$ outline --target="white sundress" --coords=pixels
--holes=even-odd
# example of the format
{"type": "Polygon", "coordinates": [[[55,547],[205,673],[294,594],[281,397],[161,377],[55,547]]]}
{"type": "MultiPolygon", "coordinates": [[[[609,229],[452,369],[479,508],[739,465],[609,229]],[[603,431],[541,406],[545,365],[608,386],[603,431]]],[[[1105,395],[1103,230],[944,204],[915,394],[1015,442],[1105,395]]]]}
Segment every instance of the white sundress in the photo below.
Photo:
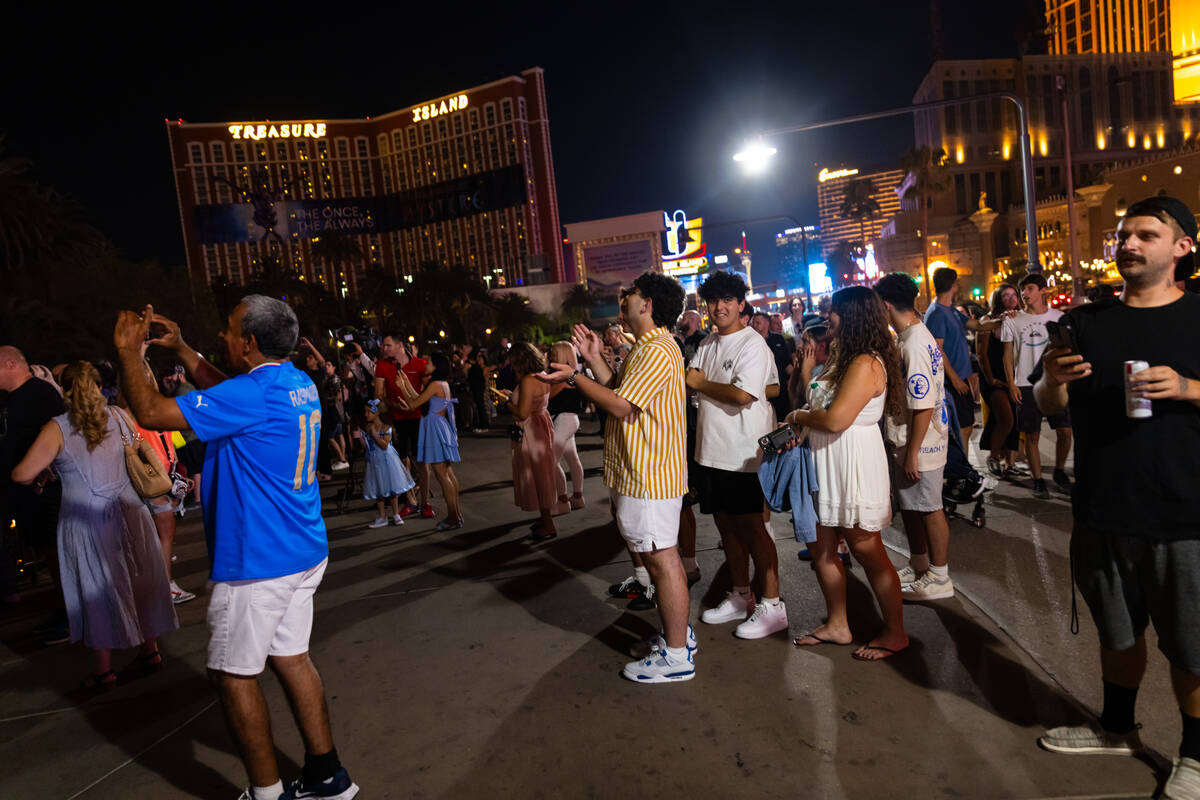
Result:
{"type": "MultiPolygon", "coordinates": [[[[816,508],[820,524],[829,527],[858,528],[869,531],[879,531],[891,522],[890,481],[887,457],[879,424],[886,403],[886,391],[879,396],[872,398],[859,413],[851,426],[837,434],[809,429],[808,439],[819,481],[816,508]]],[[[828,381],[819,379],[809,385],[808,400],[810,409],[828,408],[837,390],[828,381]]]]}

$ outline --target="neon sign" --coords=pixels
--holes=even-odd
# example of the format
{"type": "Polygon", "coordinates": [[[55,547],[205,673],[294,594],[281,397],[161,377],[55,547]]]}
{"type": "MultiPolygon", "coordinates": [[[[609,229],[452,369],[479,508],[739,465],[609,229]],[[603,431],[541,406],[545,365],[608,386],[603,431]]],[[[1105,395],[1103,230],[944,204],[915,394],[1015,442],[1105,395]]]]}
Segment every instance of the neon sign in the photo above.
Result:
{"type": "Polygon", "coordinates": [[[684,210],[677,210],[672,214],[664,213],[664,222],[666,229],[666,245],[662,259],[664,274],[695,274],[707,267],[706,245],[702,239],[703,218],[688,219],[684,210]]]}
{"type": "Polygon", "coordinates": [[[428,119],[466,108],[468,104],[468,98],[466,94],[460,94],[448,99],[443,99],[439,105],[437,101],[412,108],[414,122],[428,119]]]}
{"type": "Polygon", "coordinates": [[[305,123],[255,124],[234,124],[227,127],[234,139],[250,139],[257,140],[267,138],[323,138],[326,134],[326,124],[322,122],[316,123],[309,122],[305,123]]]}
{"type": "Polygon", "coordinates": [[[839,178],[853,176],[859,173],[859,169],[846,169],[830,170],[826,168],[822,168],[818,176],[818,180],[822,183],[839,178]]]}

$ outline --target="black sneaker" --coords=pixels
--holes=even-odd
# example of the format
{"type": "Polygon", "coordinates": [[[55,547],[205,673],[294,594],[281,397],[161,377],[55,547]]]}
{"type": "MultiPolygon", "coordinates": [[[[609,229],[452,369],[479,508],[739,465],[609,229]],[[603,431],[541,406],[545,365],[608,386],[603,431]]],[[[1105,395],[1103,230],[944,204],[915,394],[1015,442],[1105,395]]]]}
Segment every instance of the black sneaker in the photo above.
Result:
{"type": "Polygon", "coordinates": [[[1033,488],[1032,493],[1035,498],[1044,500],[1049,498],[1049,493],[1044,479],[1035,479],[1033,482],[1033,488]]]}
{"type": "Polygon", "coordinates": [[[1053,475],[1053,480],[1058,487],[1064,492],[1070,494],[1073,488],[1073,483],[1064,469],[1055,469],[1053,475]]]}
{"type": "Polygon", "coordinates": [[[359,788],[349,777],[347,771],[343,767],[332,777],[323,782],[317,783],[306,783],[303,778],[293,781],[280,797],[280,800],[299,800],[303,798],[321,798],[325,800],[350,800],[358,794],[359,788]]]}
{"type": "Polygon", "coordinates": [[[638,597],[642,591],[642,587],[635,576],[629,576],[621,582],[610,585],[608,589],[609,596],[625,599],[632,599],[638,597]]]}
{"type": "Polygon", "coordinates": [[[655,588],[653,584],[648,587],[639,587],[641,590],[637,596],[633,598],[627,606],[629,610],[639,611],[650,610],[656,608],[655,593],[655,588]]]}

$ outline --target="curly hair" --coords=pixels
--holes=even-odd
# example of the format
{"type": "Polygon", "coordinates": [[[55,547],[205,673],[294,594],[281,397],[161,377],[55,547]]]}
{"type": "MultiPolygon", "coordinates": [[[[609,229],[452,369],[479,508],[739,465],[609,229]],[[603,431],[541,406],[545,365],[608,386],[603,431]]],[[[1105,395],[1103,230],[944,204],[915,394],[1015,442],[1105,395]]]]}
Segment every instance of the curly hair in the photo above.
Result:
{"type": "Polygon", "coordinates": [[[725,270],[710,273],[698,289],[699,296],[705,301],[718,300],[731,297],[740,302],[744,301],[748,290],[745,281],[738,274],[725,270]]]}
{"type": "Polygon", "coordinates": [[[838,384],[844,377],[855,358],[863,354],[880,357],[884,365],[887,381],[885,412],[890,416],[899,416],[905,409],[905,388],[899,351],[890,331],[887,312],[882,300],[873,290],[861,286],[851,286],[840,290],[832,296],[831,312],[840,318],[831,343],[829,364],[827,370],[833,383],[838,384]]]}
{"type": "Polygon", "coordinates": [[[634,280],[632,286],[637,289],[642,297],[652,301],[651,318],[656,327],[668,327],[674,325],[683,310],[686,294],[680,283],[676,278],[659,273],[647,271],[634,280]]]}
{"type": "Polygon", "coordinates": [[[540,350],[529,342],[518,342],[512,346],[509,352],[509,361],[514,371],[520,376],[531,375],[544,370],[546,366],[545,359],[540,350]]]}
{"type": "Polygon", "coordinates": [[[100,376],[95,366],[85,361],[78,361],[70,364],[63,370],[61,379],[70,422],[84,437],[89,451],[93,450],[107,437],[108,411],[108,404],[100,389],[100,376]]]}

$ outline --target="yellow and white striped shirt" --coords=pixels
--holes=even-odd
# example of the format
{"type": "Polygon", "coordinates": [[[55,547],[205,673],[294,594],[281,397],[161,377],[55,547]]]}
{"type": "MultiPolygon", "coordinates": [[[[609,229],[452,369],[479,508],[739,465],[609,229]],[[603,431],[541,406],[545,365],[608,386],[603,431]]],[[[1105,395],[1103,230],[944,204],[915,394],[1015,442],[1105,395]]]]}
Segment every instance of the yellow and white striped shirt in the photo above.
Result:
{"type": "Polygon", "coordinates": [[[635,406],[634,412],[622,419],[609,416],[606,424],[603,456],[605,485],[622,495],[645,499],[670,499],[686,495],[686,440],[684,364],[679,346],[666,328],[658,327],[646,333],[635,342],[620,370],[616,393],[635,406]]]}

